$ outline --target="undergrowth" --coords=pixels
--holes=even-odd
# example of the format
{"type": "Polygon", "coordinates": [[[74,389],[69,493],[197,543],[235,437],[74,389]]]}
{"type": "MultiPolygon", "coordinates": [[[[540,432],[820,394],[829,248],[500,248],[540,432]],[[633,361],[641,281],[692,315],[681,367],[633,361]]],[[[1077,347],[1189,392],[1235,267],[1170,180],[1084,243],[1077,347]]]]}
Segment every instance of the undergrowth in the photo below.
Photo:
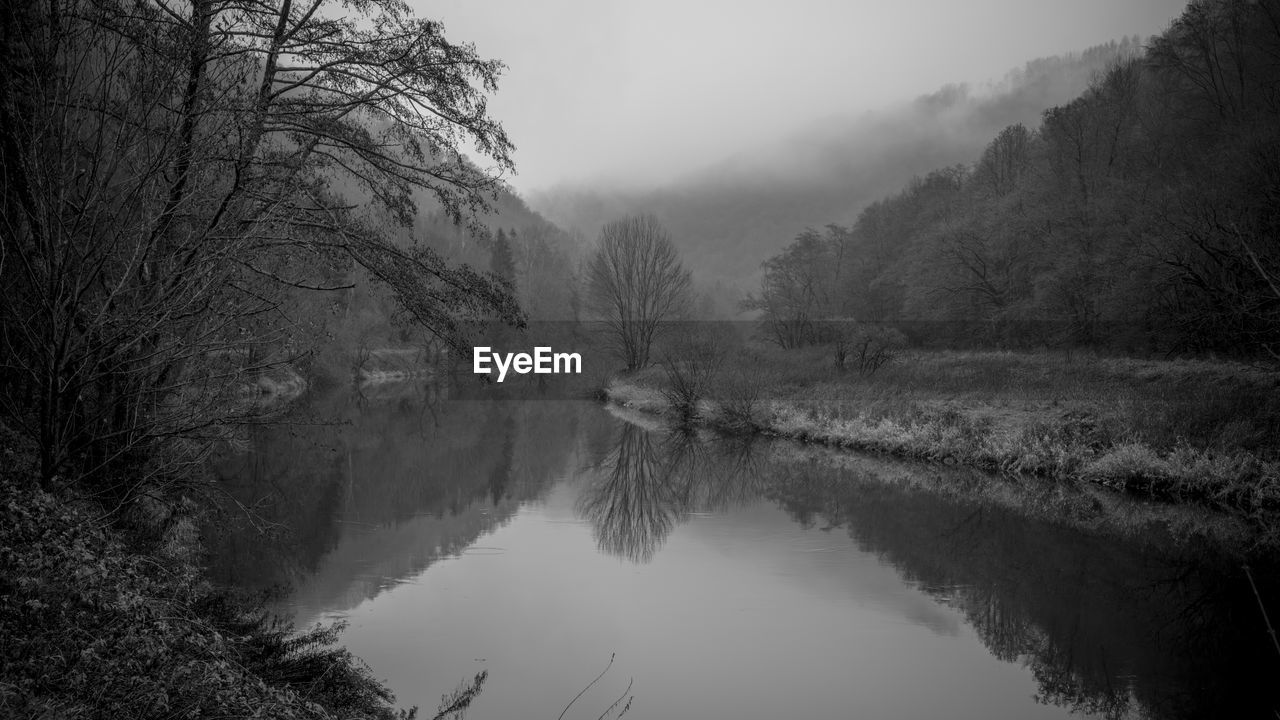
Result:
{"type": "MultiPolygon", "coordinates": [[[[261,611],[255,603],[220,592],[204,580],[200,570],[185,555],[138,551],[137,542],[103,519],[102,508],[71,489],[53,493],[39,488],[11,436],[0,427],[3,467],[0,471],[0,718],[275,718],[405,720],[416,712],[394,709],[392,696],[362,662],[336,643],[338,626],[298,632],[261,611]]],[[[455,713],[464,708],[485,678],[478,675],[455,713]]]]}

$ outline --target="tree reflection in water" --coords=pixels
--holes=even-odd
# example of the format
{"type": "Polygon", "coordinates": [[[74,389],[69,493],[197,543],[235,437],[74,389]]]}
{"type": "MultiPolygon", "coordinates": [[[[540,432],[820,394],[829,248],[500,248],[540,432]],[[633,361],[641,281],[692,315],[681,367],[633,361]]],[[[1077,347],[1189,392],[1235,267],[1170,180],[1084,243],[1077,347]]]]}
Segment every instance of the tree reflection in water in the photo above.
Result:
{"type": "MultiPolygon", "coordinates": [[[[782,443],[648,430],[627,423],[615,429],[610,450],[600,447],[577,502],[577,512],[591,523],[600,551],[638,563],[650,562],[676,527],[693,513],[718,511],[762,496],[776,502],[804,527],[844,528],[854,545],[893,565],[905,580],[961,614],[994,657],[1027,667],[1037,682],[1036,700],[1092,717],[1199,717],[1229,706],[1266,714],[1274,704],[1266,686],[1280,666],[1261,626],[1258,607],[1239,567],[1244,560],[1207,527],[1180,538],[1168,536],[1161,508],[1036,480],[1023,483],[984,474],[847,454],[837,463],[782,443]],[[1104,505],[1139,529],[1099,531],[1104,505]],[[1062,513],[1072,507],[1080,523],[1062,513]]],[[[1263,597],[1280,596],[1271,572],[1263,574],[1263,597]]],[[[1251,563],[1276,567],[1252,552],[1251,563]]]]}
{"type": "Polygon", "coordinates": [[[592,467],[589,480],[578,497],[576,510],[591,523],[600,551],[641,564],[650,561],[676,526],[694,512],[712,512],[758,497],[760,488],[757,456],[750,438],[699,437],[689,430],[673,430],[665,434],[651,432],[630,423],[621,423],[610,451],[592,467]]]}
{"type": "Polygon", "coordinates": [[[1265,632],[1259,607],[1240,565],[1269,568],[1256,574],[1263,598],[1280,598],[1275,548],[1235,546],[1204,512],[1202,526],[1188,525],[1175,537],[1166,507],[1058,486],[1035,478],[1024,482],[962,470],[949,471],[866,456],[850,456],[838,467],[770,456],[766,493],[801,523],[845,527],[854,544],[892,564],[906,581],[960,612],[994,658],[1026,665],[1037,682],[1036,700],[1086,716],[1108,718],[1272,717],[1280,703],[1271,688],[1280,672],[1280,661],[1265,632]],[[1115,514],[1108,532],[1096,516],[1077,523],[1050,507],[1101,507],[1090,500],[1102,497],[1115,514]],[[1116,518],[1134,525],[1121,531],[1116,518]]]}
{"type": "Polygon", "coordinates": [[[381,592],[400,578],[415,576],[440,557],[458,554],[585,463],[588,470],[575,505],[602,552],[640,564],[652,560],[675,528],[695,513],[722,511],[758,498],[770,499],[804,527],[842,528],[852,545],[894,567],[905,582],[959,612],[994,657],[1026,666],[1037,682],[1037,700],[1096,717],[1187,717],[1270,716],[1280,702],[1272,690],[1280,664],[1241,564],[1249,562],[1272,620],[1279,617],[1280,571],[1274,546],[1241,549],[1235,522],[1188,508],[1138,502],[1096,488],[1013,478],[748,438],[648,430],[581,403],[434,402],[392,396],[360,399],[332,398],[333,406],[313,408],[320,417],[352,421],[348,424],[322,423],[259,429],[247,437],[256,452],[226,459],[218,469],[242,480],[242,501],[293,532],[276,546],[255,533],[224,533],[212,577],[270,581],[268,566],[282,566],[307,579],[312,605],[331,609],[381,592]]]}

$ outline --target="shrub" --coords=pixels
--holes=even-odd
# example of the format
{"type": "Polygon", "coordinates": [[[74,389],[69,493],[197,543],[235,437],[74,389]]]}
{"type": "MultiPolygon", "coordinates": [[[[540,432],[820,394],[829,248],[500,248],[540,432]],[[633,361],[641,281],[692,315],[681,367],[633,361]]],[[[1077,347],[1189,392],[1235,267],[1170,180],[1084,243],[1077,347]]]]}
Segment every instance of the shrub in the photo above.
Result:
{"type": "Polygon", "coordinates": [[[719,375],[715,380],[715,395],[718,401],[718,410],[723,423],[732,430],[757,430],[761,424],[759,416],[765,388],[769,383],[769,375],[755,364],[745,363],[736,365],[719,375]]]}
{"type": "Polygon", "coordinates": [[[715,333],[700,335],[688,330],[674,339],[661,362],[666,378],[666,385],[662,392],[672,409],[683,420],[688,420],[697,415],[699,402],[708,394],[726,355],[726,345],[715,333]]]}
{"type": "Polygon", "coordinates": [[[850,362],[861,375],[871,375],[893,360],[906,344],[906,339],[898,330],[888,327],[863,323],[849,323],[841,325],[835,332],[832,346],[836,368],[843,371],[850,362]]]}

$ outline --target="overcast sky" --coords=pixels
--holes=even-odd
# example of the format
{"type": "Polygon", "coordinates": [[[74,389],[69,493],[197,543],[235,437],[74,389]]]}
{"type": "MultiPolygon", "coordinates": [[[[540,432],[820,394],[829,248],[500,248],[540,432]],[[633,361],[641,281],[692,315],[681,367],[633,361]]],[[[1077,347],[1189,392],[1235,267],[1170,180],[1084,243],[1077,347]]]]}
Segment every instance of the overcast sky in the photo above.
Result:
{"type": "Polygon", "coordinates": [[[1144,38],[1164,29],[1185,5],[1185,0],[915,0],[631,0],[412,0],[419,16],[442,20],[452,41],[473,41],[482,56],[501,59],[510,66],[490,107],[517,145],[515,187],[523,194],[563,184],[649,185],[691,171],[758,143],[768,143],[820,119],[884,107],[932,91],[947,83],[995,81],[1030,59],[1074,51],[1134,33],[1144,38]]]}

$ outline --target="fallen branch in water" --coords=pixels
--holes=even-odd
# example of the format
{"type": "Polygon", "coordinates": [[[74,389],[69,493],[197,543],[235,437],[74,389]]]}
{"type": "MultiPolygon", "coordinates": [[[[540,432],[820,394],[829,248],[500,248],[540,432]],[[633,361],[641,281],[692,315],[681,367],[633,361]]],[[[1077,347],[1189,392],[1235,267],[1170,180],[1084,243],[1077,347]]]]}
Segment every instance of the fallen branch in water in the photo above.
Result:
{"type": "MultiPolygon", "coordinates": [[[[567,704],[556,720],[562,720],[572,705],[579,699],[605,675],[611,667],[617,654],[612,652],[609,662],[603,670],[567,704]]],[[[621,696],[602,713],[598,720],[602,720],[620,704],[624,698],[627,700],[626,704],[617,716],[619,718],[629,710],[633,698],[627,696],[634,682],[633,677],[621,696]]]]}
{"type": "Polygon", "coordinates": [[[606,709],[596,720],[602,720],[620,704],[624,698],[627,700],[626,704],[615,718],[621,718],[630,709],[633,697],[628,695],[635,679],[631,677],[627,687],[617,700],[606,709]]]}

